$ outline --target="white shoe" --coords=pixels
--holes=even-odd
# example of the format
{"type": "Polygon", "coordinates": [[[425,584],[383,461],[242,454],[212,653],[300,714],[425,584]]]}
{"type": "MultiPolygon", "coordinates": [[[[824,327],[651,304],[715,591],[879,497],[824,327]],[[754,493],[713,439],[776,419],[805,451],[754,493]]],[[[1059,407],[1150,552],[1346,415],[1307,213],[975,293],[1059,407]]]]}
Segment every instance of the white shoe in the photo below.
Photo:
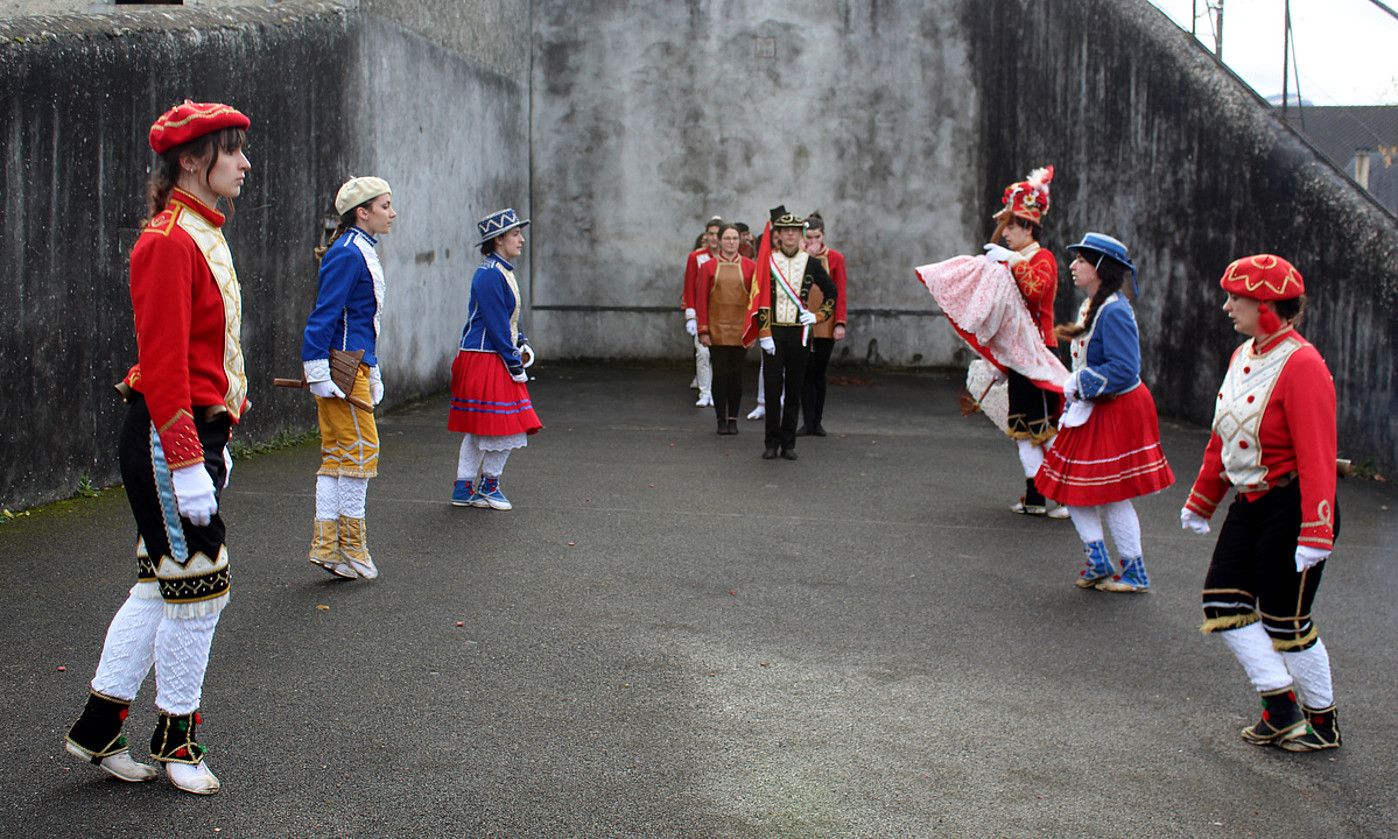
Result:
{"type": "Polygon", "coordinates": [[[196,764],[169,762],[165,764],[167,777],[171,784],[180,790],[199,795],[211,795],[219,792],[221,785],[219,780],[209,769],[206,760],[196,764]]]}
{"type": "Polygon", "coordinates": [[[765,406],[759,405],[747,414],[747,420],[754,420],[763,419],[765,416],[765,406]]]}
{"type": "Polygon", "coordinates": [[[701,393],[695,404],[696,407],[712,407],[713,405],[712,394],[701,393]]]}
{"type": "Polygon", "coordinates": [[[1061,520],[1071,518],[1067,506],[1059,505],[1050,510],[1047,514],[1048,518],[1061,520]]]}
{"type": "MultiPolygon", "coordinates": [[[[154,780],[158,775],[158,770],[152,765],[141,763],[131,758],[128,750],[123,750],[106,757],[96,764],[102,771],[119,780],[127,782],[144,782],[154,780]]],[[[67,751],[77,757],[90,761],[90,757],[82,750],[71,743],[66,743],[65,747],[67,751]]]]}

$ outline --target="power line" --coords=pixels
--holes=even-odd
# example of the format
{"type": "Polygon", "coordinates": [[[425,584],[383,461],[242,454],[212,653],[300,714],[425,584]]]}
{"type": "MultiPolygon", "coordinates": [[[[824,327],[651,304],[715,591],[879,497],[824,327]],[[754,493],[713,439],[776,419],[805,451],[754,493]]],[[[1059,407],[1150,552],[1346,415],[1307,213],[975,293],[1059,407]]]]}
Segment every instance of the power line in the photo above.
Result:
{"type": "Polygon", "coordinates": [[[1396,11],[1379,0],[1369,0],[1372,4],[1396,19],[1398,19],[1398,11],[1396,11]]]}

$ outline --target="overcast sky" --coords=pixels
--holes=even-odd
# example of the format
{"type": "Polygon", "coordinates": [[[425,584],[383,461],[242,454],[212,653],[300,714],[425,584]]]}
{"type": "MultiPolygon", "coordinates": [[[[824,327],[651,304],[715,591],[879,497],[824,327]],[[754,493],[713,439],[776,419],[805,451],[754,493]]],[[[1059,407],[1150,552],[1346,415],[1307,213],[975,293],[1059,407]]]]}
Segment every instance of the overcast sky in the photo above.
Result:
{"type": "MultiPolygon", "coordinates": [[[[1288,91],[1294,97],[1298,72],[1301,97],[1318,105],[1398,104],[1398,21],[1368,0],[1291,0],[1292,31],[1295,42],[1295,62],[1288,91]]],[[[1279,96],[1282,90],[1284,0],[1224,0],[1223,61],[1265,97],[1279,96]]],[[[1193,5],[1200,15],[1193,29],[1212,52],[1215,36],[1206,10],[1209,0],[1149,0],[1188,31],[1193,5]]],[[[1380,0],[1389,8],[1395,7],[1393,0],[1380,0]]]]}

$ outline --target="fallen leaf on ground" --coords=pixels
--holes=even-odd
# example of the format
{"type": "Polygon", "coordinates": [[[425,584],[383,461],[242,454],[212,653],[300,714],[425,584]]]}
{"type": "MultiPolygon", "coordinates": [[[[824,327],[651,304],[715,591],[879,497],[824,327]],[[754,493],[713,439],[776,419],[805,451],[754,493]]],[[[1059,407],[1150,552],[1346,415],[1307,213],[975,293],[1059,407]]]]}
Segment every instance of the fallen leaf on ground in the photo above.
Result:
{"type": "Polygon", "coordinates": [[[326,604],[317,604],[315,609],[322,611],[330,611],[330,606],[326,604]]]}

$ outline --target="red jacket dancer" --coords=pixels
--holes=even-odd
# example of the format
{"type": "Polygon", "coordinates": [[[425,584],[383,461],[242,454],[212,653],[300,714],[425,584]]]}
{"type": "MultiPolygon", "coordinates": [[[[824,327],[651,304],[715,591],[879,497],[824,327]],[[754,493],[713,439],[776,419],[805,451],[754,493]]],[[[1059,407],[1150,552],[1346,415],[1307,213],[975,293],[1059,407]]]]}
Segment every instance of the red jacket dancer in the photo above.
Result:
{"type": "Polygon", "coordinates": [[[696,287],[699,269],[718,254],[718,232],[723,220],[715,216],[708,221],[702,238],[703,246],[691,251],[686,258],[682,290],[682,304],[686,331],[693,341],[695,350],[696,374],[690,386],[699,390],[696,407],[712,406],[712,371],[709,350],[698,341],[696,287]]]}
{"type": "Polygon", "coordinates": [[[221,785],[204,761],[205,748],[196,739],[200,700],[214,631],[230,591],[229,557],[218,505],[231,465],[226,443],[247,405],[247,386],[240,343],[241,294],[216,202],[239,195],[250,165],[242,150],[248,118],[227,104],[185,102],[162,115],[149,130],[150,146],[162,158],[151,177],[148,209],[152,216],[133,248],[129,270],[138,359],[120,386],[130,405],[119,441],[122,478],[138,531],[135,586],[110,624],[87,704],[67,736],[67,750],[123,781],[148,781],[158,776],[155,767],[132,760],[122,728],[129,706],[153,664],[156,668],[158,723],[151,741],[151,758],[163,764],[174,787],[196,794],[215,794],[221,785]]]}
{"type": "Polygon", "coordinates": [[[1233,354],[1217,398],[1213,428],[1198,476],[1181,513],[1182,526],[1199,533],[1209,533],[1208,521],[1231,489],[1238,491],[1224,520],[1204,584],[1204,632],[1220,636],[1241,663],[1264,706],[1262,720],[1241,732],[1246,741],[1296,751],[1312,751],[1340,746],[1328,653],[1313,621],[1312,604],[1340,525],[1336,492],[1336,400],[1333,379],[1320,353],[1295,330],[1305,306],[1303,277],[1286,259],[1266,253],[1234,261],[1220,281],[1228,296],[1224,306],[1237,332],[1250,337],[1233,354]]]}
{"type": "MultiPolygon", "coordinates": [[[[995,238],[1003,238],[1006,248],[993,243],[985,247],[988,257],[1005,263],[1019,288],[1024,303],[1048,348],[1056,348],[1053,312],[1058,283],[1059,266],[1052,252],[1039,244],[1041,224],[1050,207],[1050,186],[1054,171],[1052,165],[1032,171],[1024,180],[1007,186],[1002,197],[1004,207],[993,216],[1000,222],[995,238]]],[[[1034,478],[1044,458],[1043,446],[1057,434],[1056,419],[1061,408],[1058,392],[1041,389],[1019,372],[1010,369],[1006,374],[1009,403],[1007,433],[1016,442],[1026,481],[1025,495],[1010,510],[1029,515],[1047,515],[1047,501],[1034,485],[1034,478]]],[[[1056,517],[1066,512],[1059,508],[1056,517]]]]}
{"type": "MultiPolygon", "coordinates": [[[[821,318],[812,328],[812,354],[806,372],[802,396],[802,423],[796,435],[827,436],[822,423],[827,387],[827,371],[835,342],[844,339],[846,333],[847,281],[844,255],[826,244],[823,216],[817,211],[809,215],[804,236],[806,253],[820,262],[835,285],[837,293],[833,315],[821,318]]],[[[810,290],[810,308],[818,313],[822,310],[824,295],[817,285],[810,290]]]]}

